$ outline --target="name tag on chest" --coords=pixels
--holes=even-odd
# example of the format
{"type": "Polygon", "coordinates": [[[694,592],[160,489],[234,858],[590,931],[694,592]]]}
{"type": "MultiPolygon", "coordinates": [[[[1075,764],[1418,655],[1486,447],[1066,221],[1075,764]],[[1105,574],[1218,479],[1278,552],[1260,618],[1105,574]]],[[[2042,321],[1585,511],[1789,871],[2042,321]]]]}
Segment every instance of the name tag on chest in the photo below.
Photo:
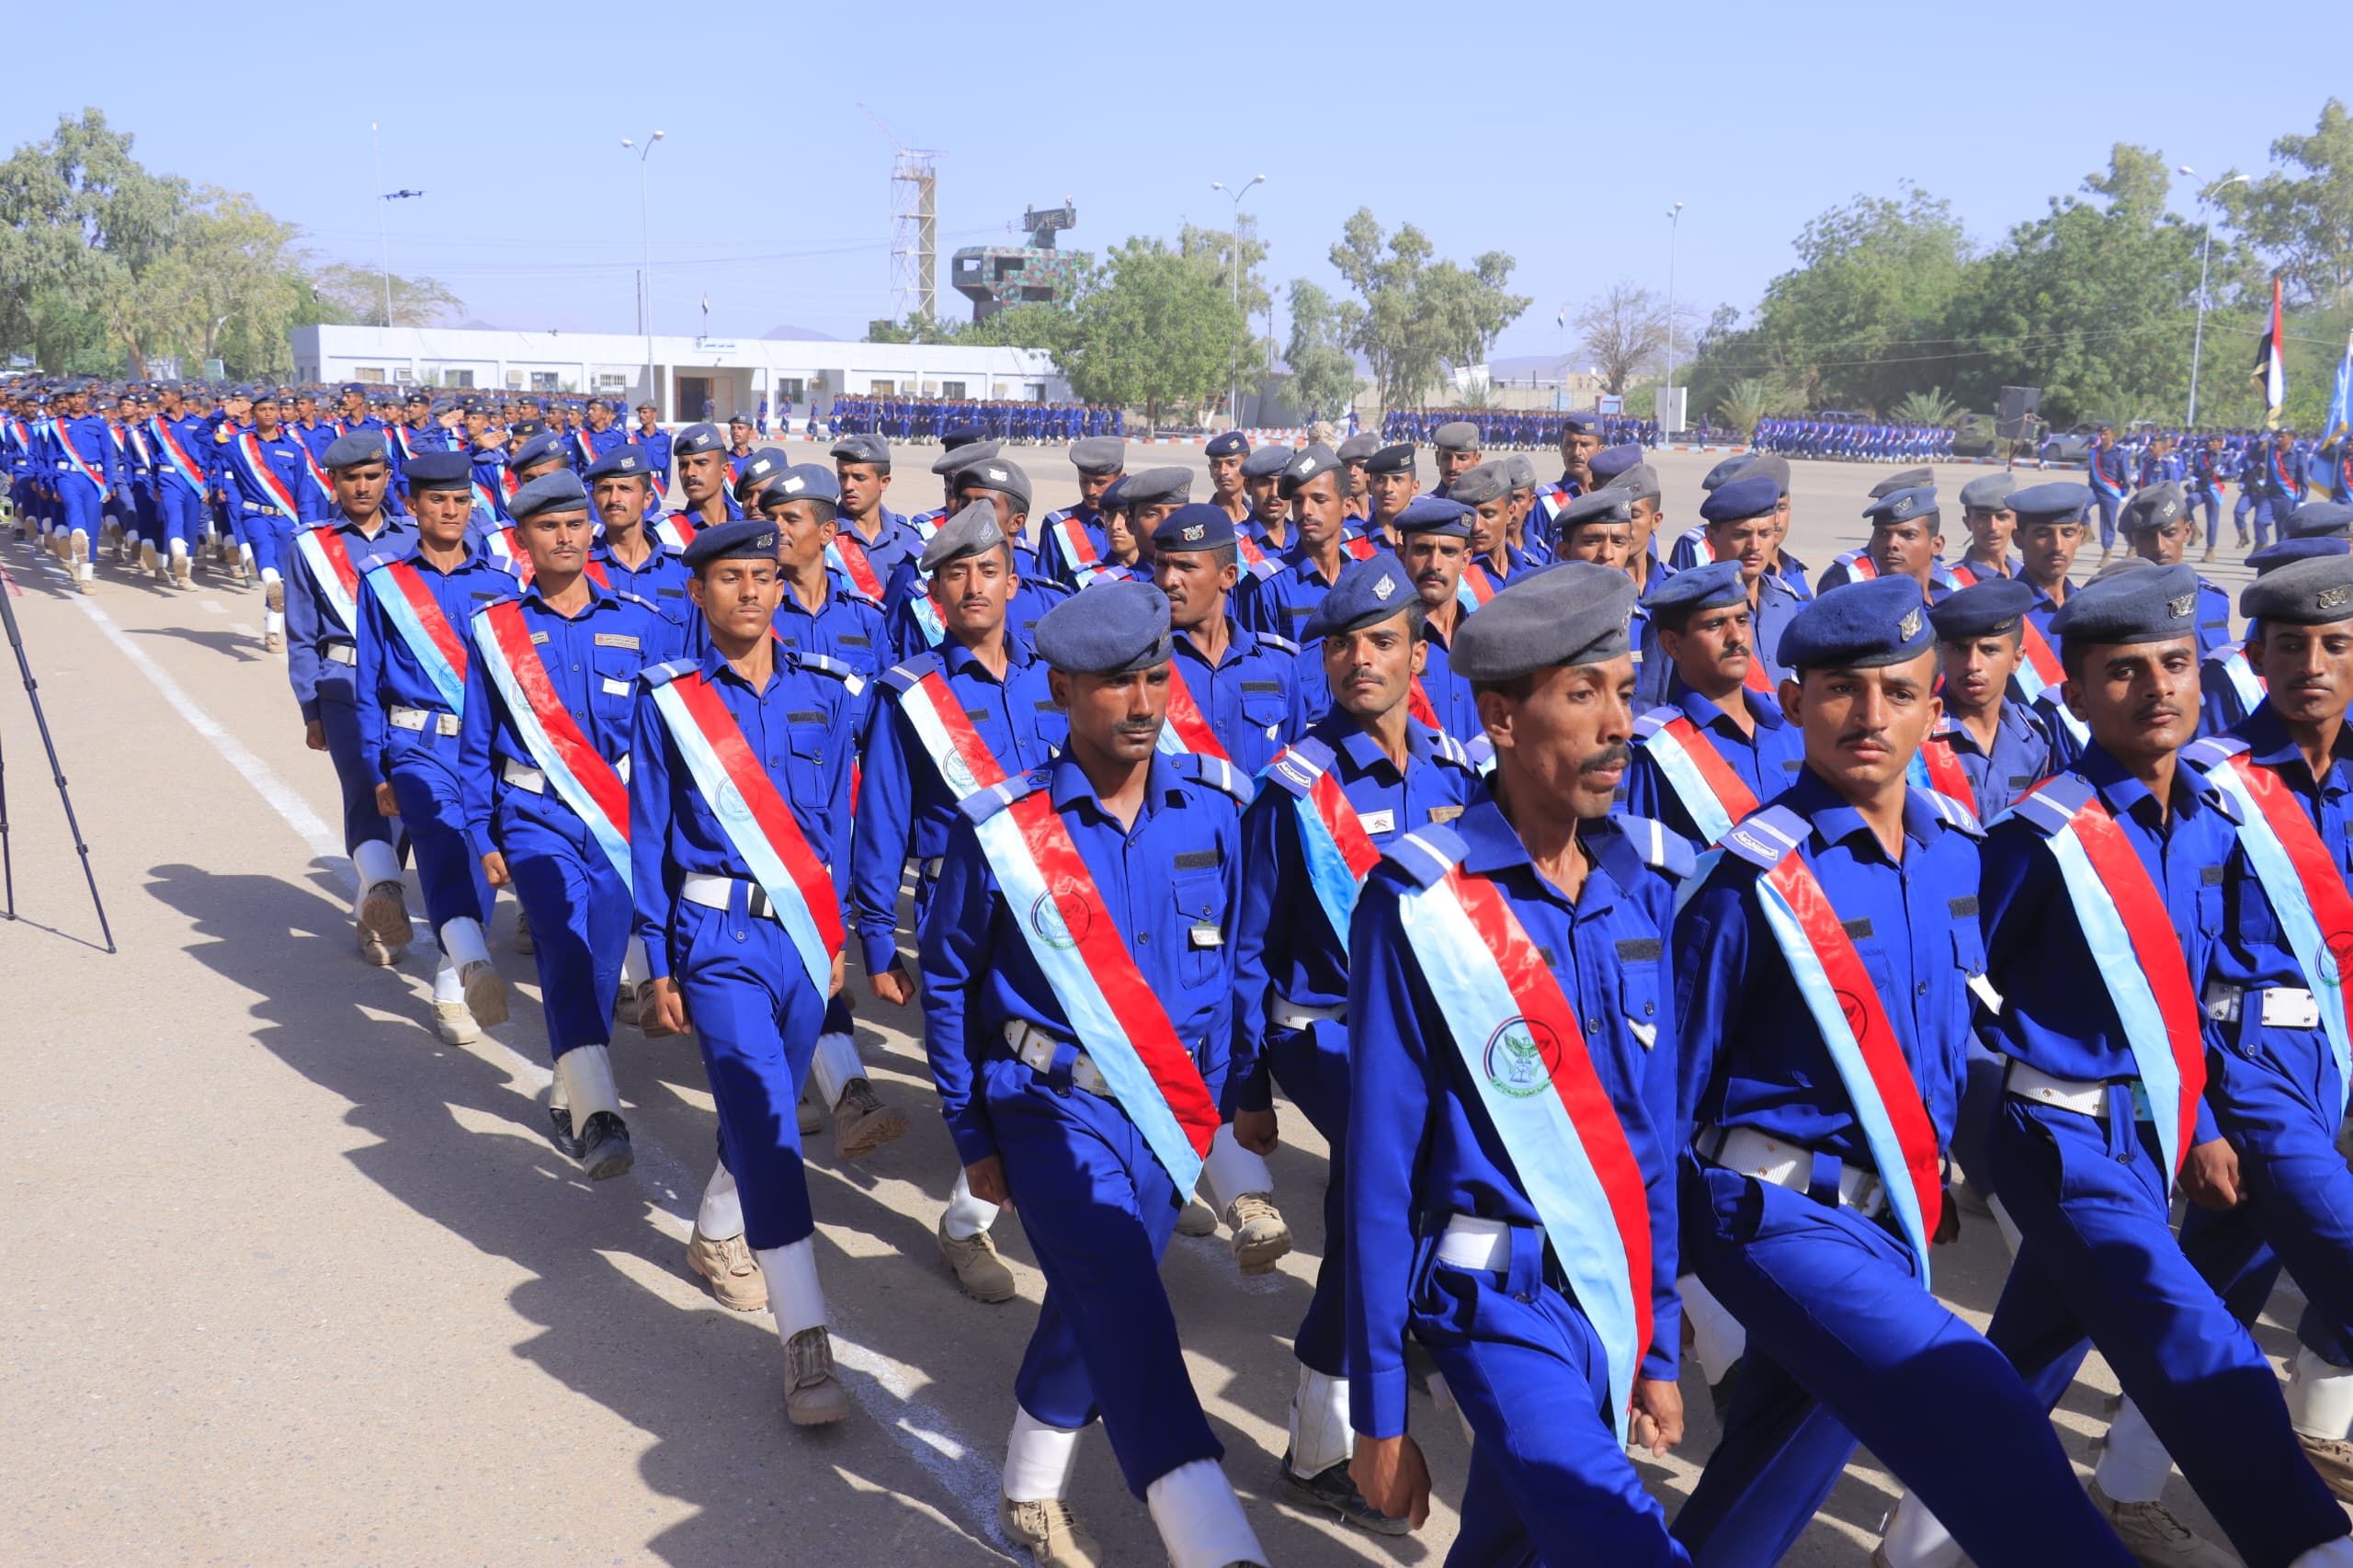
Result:
{"type": "Polygon", "coordinates": [[[1359,813],[1359,821],[1364,831],[1370,836],[1384,835],[1393,832],[1395,824],[1395,812],[1392,810],[1385,809],[1381,811],[1359,813]]]}
{"type": "Polygon", "coordinates": [[[640,640],[633,634],[609,633],[597,633],[595,638],[595,645],[598,647],[624,649],[635,651],[640,650],[640,640]]]}

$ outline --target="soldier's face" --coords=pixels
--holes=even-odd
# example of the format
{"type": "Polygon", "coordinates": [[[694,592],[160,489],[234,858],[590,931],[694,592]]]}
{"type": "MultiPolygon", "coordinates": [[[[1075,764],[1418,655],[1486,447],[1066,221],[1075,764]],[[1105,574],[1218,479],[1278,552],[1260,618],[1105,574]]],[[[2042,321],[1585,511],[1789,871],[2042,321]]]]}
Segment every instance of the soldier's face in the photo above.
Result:
{"type": "Polygon", "coordinates": [[[390,472],[384,460],[375,460],[367,462],[349,465],[334,471],[330,477],[338,506],[347,515],[362,517],[371,515],[381,507],[390,472]]]}
{"type": "Polygon", "coordinates": [[[1227,597],[1238,577],[1238,568],[1232,560],[1220,561],[1221,552],[1201,551],[1171,551],[1154,558],[1154,581],[1169,601],[1172,627],[1194,631],[1223,615],[1227,597]]]}
{"type": "Polygon", "coordinates": [[[1441,483],[1450,483],[1453,479],[1479,463],[1482,454],[1475,450],[1455,450],[1440,449],[1436,455],[1436,464],[1441,483]]]}
{"type": "Polygon", "coordinates": [[[833,517],[820,515],[820,504],[801,499],[763,506],[762,514],[779,526],[779,559],[788,573],[808,572],[822,564],[826,548],[835,539],[838,525],[833,517]]]}
{"type": "Polygon", "coordinates": [[[1362,460],[1348,460],[1345,465],[1347,476],[1347,497],[1352,499],[1365,496],[1369,490],[1369,480],[1366,466],[1362,460]]]}
{"type": "Polygon", "coordinates": [[[1054,700],[1068,715],[1072,751],[1080,762],[1131,766],[1150,759],[1165,717],[1171,667],[1165,662],[1147,669],[1120,675],[1095,675],[1050,671],[1050,690],[1054,700]]]}
{"type": "Polygon", "coordinates": [[[537,574],[567,579],[583,570],[592,535],[589,513],[585,510],[551,510],[540,512],[517,525],[517,532],[537,574]]]}
{"type": "Polygon", "coordinates": [[[1768,564],[1779,534],[1773,517],[1769,515],[1758,517],[1728,520],[1709,525],[1709,537],[1717,561],[1736,560],[1741,562],[1744,584],[1753,585],[1762,577],[1768,564]]]}
{"type": "Polygon", "coordinates": [[[877,507],[890,483],[890,472],[871,463],[840,461],[837,465],[837,477],[840,492],[840,511],[855,517],[866,517],[877,507]]]}
{"type": "Polygon", "coordinates": [[[1291,499],[1302,542],[1311,550],[1321,550],[1341,536],[1346,525],[1346,512],[1340,477],[1335,470],[1317,473],[1294,490],[1291,499]]]}
{"type": "Polygon", "coordinates": [[[1781,683],[1779,696],[1784,711],[1802,730],[1807,766],[1851,801],[1903,778],[1912,758],[1942,710],[1932,687],[1938,663],[1932,650],[1904,663],[1870,669],[1813,670],[1781,683]]]}
{"type": "Polygon", "coordinates": [[[2188,542],[2194,532],[2194,522],[2187,515],[2175,518],[2159,528],[2137,529],[2131,537],[2131,546],[2135,554],[2163,566],[2177,563],[2184,559],[2188,542]]]}
{"type": "Polygon", "coordinates": [[[1927,519],[1916,518],[1894,523],[1883,523],[1874,528],[1868,549],[1876,569],[1884,576],[1909,575],[1924,579],[1942,551],[1942,535],[1932,531],[1927,519]]]}
{"type": "Polygon", "coordinates": [[[1241,493],[1243,454],[1210,457],[1208,463],[1213,495],[1220,499],[1229,498],[1241,493]]]}
{"type": "Polygon", "coordinates": [[[1413,579],[1417,596],[1432,610],[1455,598],[1468,551],[1468,542],[1460,537],[1418,531],[1404,536],[1395,552],[1413,579]]]}
{"type": "Polygon", "coordinates": [[[752,648],[768,631],[780,602],[784,585],[777,562],[769,559],[743,558],[710,562],[689,583],[689,595],[705,619],[715,642],[738,648],[752,648]]]}
{"type": "Polygon", "coordinates": [[[1000,546],[987,551],[949,562],[933,574],[927,590],[949,631],[969,643],[986,638],[1004,624],[1009,601],[1019,586],[1007,547],[1000,546]]]}
{"type": "Polygon", "coordinates": [[[1385,472],[1369,476],[1372,518],[1384,524],[1392,520],[1410,502],[1417,492],[1417,481],[1415,472],[1410,468],[1402,471],[1385,472]]]}
{"type": "Polygon", "coordinates": [[[597,479],[591,493],[592,504],[609,536],[616,532],[625,533],[642,522],[650,492],[650,484],[642,476],[608,474],[597,479]]]}
{"type": "Polygon", "coordinates": [[[2200,687],[2196,642],[2185,637],[2153,642],[2086,647],[2079,665],[2080,675],[2066,678],[2062,692],[2069,710],[2091,730],[2094,740],[2128,768],[2151,762],[2189,742],[2200,717],[2200,687]]]}
{"type": "Polygon", "coordinates": [[[423,540],[438,548],[449,549],[463,540],[472,512],[472,496],[469,489],[437,488],[416,491],[410,495],[409,506],[423,540]]]}
{"type": "Polygon", "coordinates": [[[1706,608],[1693,613],[1681,633],[1659,625],[1657,634],[1661,653],[1674,664],[1686,683],[1711,699],[1745,684],[1754,654],[1754,641],[1749,607],[1744,602],[1731,606],[1706,608]]]}
{"type": "Polygon", "coordinates": [[[1589,462],[1592,456],[1601,449],[1601,437],[1597,434],[1570,432],[1563,437],[1561,448],[1564,469],[1570,476],[1583,483],[1589,479],[1589,462]]]}
{"type": "Polygon", "coordinates": [[[2268,701],[2288,724],[2320,725],[2342,722],[2353,699],[2353,622],[2341,621],[2319,626],[2258,624],[2261,637],[2248,645],[2249,657],[2267,686],[2268,701]]]}
{"type": "Polygon", "coordinates": [[[348,392],[342,395],[340,405],[343,417],[348,421],[356,422],[365,418],[367,412],[367,404],[363,395],[356,392],[348,392]]]}
{"type": "Polygon", "coordinates": [[[1268,522],[1280,522],[1286,516],[1287,505],[1280,494],[1278,476],[1249,477],[1245,482],[1251,510],[1256,516],[1268,522]]]}
{"type": "Polygon", "coordinates": [[[724,457],[716,450],[688,454],[677,460],[678,479],[682,492],[689,506],[699,506],[719,494],[724,483],[724,457]]]}
{"type": "Polygon", "coordinates": [[[1154,559],[1154,535],[1160,523],[1175,511],[1179,502],[1156,502],[1131,507],[1128,514],[1128,526],[1140,559],[1148,562],[1154,559]]]}
{"type": "Polygon", "coordinates": [[[1102,495],[1111,483],[1122,476],[1122,470],[1105,473],[1080,473],[1078,481],[1082,505],[1091,509],[1099,508],[1102,495]]]}
{"type": "Polygon", "coordinates": [[[2071,521],[2063,523],[2039,523],[2026,529],[2018,540],[2025,574],[2038,581],[2052,583],[2066,576],[2083,540],[2082,523],[2071,521]]]}
{"type": "Polygon", "coordinates": [[[2016,515],[2006,508],[1968,508],[1964,516],[1964,523],[1971,539],[1971,553],[1984,561],[2000,561],[2006,559],[2016,528],[2016,515]]]}
{"type": "Polygon", "coordinates": [[[1516,699],[1492,687],[1478,694],[1480,721],[1495,749],[1501,790],[1513,812],[1529,811],[1553,821],[1595,820],[1608,816],[1625,775],[1633,721],[1634,664],[1631,652],[1601,664],[1549,666],[1528,676],[1526,694],[1516,699]]]}
{"type": "Polygon", "coordinates": [[[1563,559],[1578,560],[1608,566],[1622,567],[1629,556],[1632,531],[1630,524],[1597,522],[1584,525],[1576,528],[1563,540],[1563,559]]]}
{"type": "Polygon", "coordinates": [[[2001,699],[2022,658],[2022,638],[2018,632],[1940,642],[1938,649],[1939,666],[1944,677],[1943,697],[1949,708],[1961,714],[1980,714],[2001,699]]]}
{"type": "Polygon", "coordinates": [[[1322,652],[1324,672],[1336,705],[1368,725],[1389,714],[1409,699],[1412,683],[1426,669],[1427,646],[1411,635],[1404,612],[1391,619],[1324,639],[1322,652]]]}

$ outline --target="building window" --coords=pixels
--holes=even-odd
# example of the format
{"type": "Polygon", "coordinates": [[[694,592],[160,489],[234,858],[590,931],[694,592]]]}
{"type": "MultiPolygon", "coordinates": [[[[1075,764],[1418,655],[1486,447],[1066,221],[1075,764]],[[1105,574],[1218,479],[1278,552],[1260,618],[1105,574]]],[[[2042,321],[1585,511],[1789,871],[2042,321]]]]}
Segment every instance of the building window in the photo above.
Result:
{"type": "Polygon", "coordinates": [[[505,385],[511,390],[520,390],[524,385],[524,373],[519,370],[509,369],[505,373],[505,385]]]}
{"type": "Polygon", "coordinates": [[[778,378],[778,388],[782,398],[798,403],[806,397],[807,390],[804,379],[796,377],[778,378]]]}
{"type": "Polygon", "coordinates": [[[896,395],[896,384],[894,381],[885,380],[875,380],[870,382],[869,395],[876,397],[891,397],[896,395]]]}
{"type": "Polygon", "coordinates": [[[559,373],[551,371],[532,371],[529,375],[529,389],[536,392],[553,392],[560,390],[559,373]]]}
{"type": "Polygon", "coordinates": [[[457,369],[445,372],[444,385],[448,387],[471,390],[475,387],[474,372],[471,369],[457,369]]]}
{"type": "Polygon", "coordinates": [[[961,401],[966,398],[966,383],[960,381],[946,381],[941,383],[939,395],[945,399],[952,401],[961,401]]]}
{"type": "Polygon", "coordinates": [[[1045,384],[1033,382],[1028,383],[1025,390],[1029,401],[1042,403],[1047,401],[1045,384]]]}
{"type": "Polygon", "coordinates": [[[355,366],[353,371],[353,381],[363,384],[377,385],[385,384],[386,378],[383,367],[355,366]]]}
{"type": "Polygon", "coordinates": [[[621,394],[626,393],[629,379],[625,374],[606,372],[598,372],[596,378],[596,390],[600,395],[621,394]]]}

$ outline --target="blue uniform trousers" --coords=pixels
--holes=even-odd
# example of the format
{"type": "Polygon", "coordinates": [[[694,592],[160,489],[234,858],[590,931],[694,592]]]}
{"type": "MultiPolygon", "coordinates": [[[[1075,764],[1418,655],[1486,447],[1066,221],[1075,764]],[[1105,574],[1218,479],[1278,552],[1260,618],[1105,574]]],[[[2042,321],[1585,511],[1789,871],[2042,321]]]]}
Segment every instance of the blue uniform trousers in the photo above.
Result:
{"type": "Polygon", "coordinates": [[[236,521],[236,531],[240,540],[252,550],[256,571],[276,571],[282,578],[290,567],[290,520],[285,517],[246,512],[241,507],[231,507],[236,521]]]}
{"type": "Polygon", "coordinates": [[[456,737],[393,730],[389,760],[389,777],[414,855],[430,926],[437,931],[449,920],[463,917],[487,925],[494,896],[464,828],[463,804],[454,767],[459,742],[456,737]]]}
{"type": "Polygon", "coordinates": [[[59,503],[59,523],[68,530],[80,529],[94,541],[100,532],[102,505],[98,488],[78,474],[66,473],[56,476],[54,485],[59,503]]]}
{"type": "Polygon", "coordinates": [[[2104,553],[2113,546],[2116,537],[2116,522],[2120,505],[2119,498],[2095,488],[2094,497],[2099,518],[2099,533],[2104,553]]]}
{"type": "Polygon", "coordinates": [[[157,496],[159,538],[157,543],[158,551],[168,555],[170,541],[178,540],[188,553],[194,554],[200,542],[203,531],[203,503],[199,495],[176,483],[158,486],[157,496]]]}
{"type": "Polygon", "coordinates": [[[353,705],[347,695],[337,695],[335,687],[321,687],[318,713],[327,750],[340,785],[344,837],[347,853],[362,841],[394,842],[392,824],[379,812],[373,790],[377,778],[375,767],[365,755],[353,705]]]}
{"type": "Polygon", "coordinates": [[[632,923],[630,892],[585,824],[560,806],[539,807],[539,797],[508,790],[494,810],[495,839],[507,864],[514,892],[531,925],[535,960],[551,1057],[558,1057],[579,1045],[608,1045],[621,961],[632,923]]]}
{"type": "MultiPolygon", "coordinates": [[[[2298,1448],[2273,1369],[2253,1340],[2185,1257],[2169,1227],[2163,1165],[2154,1124],[2131,1120],[2130,1095],[2120,1085],[2110,1094],[2111,1116],[2100,1118],[2009,1097],[1996,1120],[1995,1187],[2023,1241],[1987,1335],[2016,1364],[2043,1410],[2056,1406],[2089,1343],[2096,1345],[2235,1549],[2255,1568],[2270,1568],[2348,1531],[2346,1517],[2298,1448]]],[[[1964,1515],[1925,1498],[1947,1526],[1964,1515]]],[[[1980,1561],[2011,1561],[1984,1551],[1962,1541],[1980,1561]]]]}
{"type": "MultiPolygon", "coordinates": [[[[747,1245],[756,1252],[792,1244],[814,1233],[795,1107],[813,1060],[824,1006],[789,936],[773,918],[749,915],[747,884],[739,881],[725,911],[680,901],[672,938],[672,968],[701,1051],[717,1112],[721,1157],[739,1186],[747,1245]]],[[[608,1015],[613,987],[608,977],[603,993],[608,1015]]]]}
{"type": "Polygon", "coordinates": [[[1717,1168],[1687,1165],[1680,1190],[1684,1261],[1748,1331],[1748,1347],[1723,1437],[1674,1528],[1698,1564],[1769,1566],[1785,1555],[1832,1487],[1859,1438],[1924,1501],[1978,1563],[2097,1563],[2126,1568],[2132,1562],[2077,1483],[2046,1412],[1997,1350],[1919,1286],[1913,1251],[1900,1235],[1848,1209],[1833,1209],[1804,1194],[1717,1168]]]}
{"type": "Polygon", "coordinates": [[[2280,497],[2265,496],[2255,499],[2251,511],[2255,546],[2260,549],[2268,540],[2275,522],[2279,524],[2283,539],[2286,515],[2293,509],[2294,503],[2280,497]]]}
{"type": "Polygon", "coordinates": [[[1295,1358],[1313,1371],[1336,1378],[1348,1376],[1346,1356],[1346,1294],[1345,1152],[1349,1096],[1349,1062],[1346,1021],[1320,1021],[1308,1029],[1271,1031],[1265,1041],[1269,1069],[1276,1081],[1327,1143],[1331,1154],[1324,1196],[1324,1249],[1311,1302],[1296,1334],[1295,1358]]]}
{"type": "Polygon", "coordinates": [[[1690,1557],[1667,1530],[1663,1510],[1618,1442],[1611,1419],[1608,1355],[1586,1316],[1559,1289],[1539,1227],[1514,1227],[1507,1271],[1472,1271],[1437,1262],[1435,1237],[1418,1243],[1407,1328],[1433,1358],[1475,1436],[1456,1542],[1447,1561],[1457,1568],[1546,1562],[1629,1565],[1688,1563],[1690,1557]]]}
{"type": "Polygon", "coordinates": [[[1159,1266],[1180,1208],[1179,1195],[1139,1131],[1115,1102],[1067,1084],[1072,1051],[1065,1044],[1052,1077],[1004,1056],[981,1062],[977,1075],[1018,1215],[1047,1284],[1038,1322],[1015,1380],[1018,1404],[1039,1421],[1065,1429],[1082,1428],[1099,1415],[1131,1492],[1142,1499],[1152,1483],[1187,1462],[1223,1458],[1189,1378],[1159,1266]]]}
{"type": "Polygon", "coordinates": [[[2191,508],[2193,513],[2202,509],[2205,518],[2205,540],[2207,548],[2211,551],[2218,547],[2222,510],[2219,492],[2211,491],[2193,491],[2191,494],[2191,508]]]}
{"type": "Polygon", "coordinates": [[[2308,1300],[2296,1328],[2300,1343],[2336,1367],[2353,1367],[2353,1173],[2334,1144],[2339,1120],[2337,1079],[2325,1038],[2319,1030],[2290,1030],[2239,1024],[2238,1051],[2210,1051],[2209,1106],[2240,1153],[2244,1201],[2229,1212],[2191,1207],[2181,1229],[2182,1250],[2241,1322],[2251,1324],[2265,1305],[2283,1263],[2308,1300]]]}

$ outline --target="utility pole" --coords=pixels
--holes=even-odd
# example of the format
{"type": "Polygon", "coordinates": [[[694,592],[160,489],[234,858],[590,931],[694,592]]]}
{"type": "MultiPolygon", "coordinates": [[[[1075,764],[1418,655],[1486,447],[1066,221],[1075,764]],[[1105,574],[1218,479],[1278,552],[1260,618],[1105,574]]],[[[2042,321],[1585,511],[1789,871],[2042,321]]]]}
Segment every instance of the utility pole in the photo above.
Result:
{"type": "MultiPolygon", "coordinates": [[[[1229,188],[1222,181],[1213,181],[1211,188],[1230,195],[1233,202],[1232,258],[1233,298],[1238,316],[1242,315],[1239,299],[1239,283],[1243,267],[1242,245],[1239,231],[1239,209],[1243,199],[1252,188],[1265,182],[1267,176],[1262,173],[1237,188],[1229,188]]],[[[1235,428],[1240,427],[1238,387],[1239,360],[1237,352],[1233,358],[1233,367],[1230,385],[1229,414],[1235,428]]]]}
{"type": "MultiPolygon", "coordinates": [[[[1686,205],[1678,200],[1666,214],[1670,220],[1670,263],[1666,316],[1667,347],[1665,393],[1669,408],[1674,406],[1674,376],[1676,362],[1676,316],[1675,312],[1677,242],[1679,232],[1679,215],[1686,205]]],[[[1674,433],[1667,428],[1667,419],[1660,421],[1662,436],[1674,433]]],[[[1681,429],[1681,420],[1676,419],[1675,429],[1681,429]]]]}
{"type": "MultiPolygon", "coordinates": [[[[2200,194],[2199,201],[2205,213],[2200,252],[2200,278],[2193,337],[2193,356],[2186,424],[2190,430],[2196,429],[2203,323],[2207,312],[2212,199],[2219,190],[2231,185],[2247,182],[2250,176],[2240,175],[2222,180],[2200,194]]],[[[2185,176],[2195,176],[2195,170],[2187,165],[2180,165],[2179,172],[2185,176]]]]}
{"type": "MultiPolygon", "coordinates": [[[[642,313],[646,349],[647,397],[656,404],[657,420],[662,417],[664,401],[656,388],[654,342],[653,301],[650,254],[650,201],[647,161],[654,144],[664,140],[665,131],[655,129],[637,153],[641,167],[641,210],[642,254],[641,286],[642,290],[642,313]]],[[[625,151],[635,147],[632,139],[623,138],[620,144],[625,151]]]]}

